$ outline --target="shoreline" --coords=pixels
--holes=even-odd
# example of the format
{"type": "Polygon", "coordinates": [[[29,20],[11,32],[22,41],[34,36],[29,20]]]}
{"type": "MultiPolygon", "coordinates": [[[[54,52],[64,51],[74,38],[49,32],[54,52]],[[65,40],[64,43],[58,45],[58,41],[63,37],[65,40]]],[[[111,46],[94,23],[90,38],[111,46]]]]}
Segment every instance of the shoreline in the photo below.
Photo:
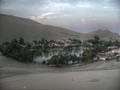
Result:
{"type": "Polygon", "coordinates": [[[120,89],[119,84],[120,65],[120,62],[115,61],[117,60],[104,61],[100,61],[88,64],[83,65],[77,64],[72,65],[63,67],[53,67],[37,64],[26,64],[18,62],[9,58],[3,57],[5,56],[0,55],[0,89],[3,90],[19,90],[17,89],[24,90],[30,90],[28,89],[38,90],[79,90],[118,90],[120,89]]]}
{"type": "Polygon", "coordinates": [[[27,64],[19,62],[9,58],[7,58],[4,56],[0,54],[0,79],[7,77],[16,75],[29,74],[35,74],[50,73],[58,73],[73,72],[78,72],[91,71],[95,71],[110,70],[120,69],[120,62],[115,61],[117,60],[103,61],[99,61],[87,64],[82,65],[80,64],[76,64],[67,66],[59,67],[53,67],[45,65],[39,64],[27,64]]]}
{"type": "MultiPolygon", "coordinates": [[[[8,77],[20,75],[31,74],[38,74],[53,73],[60,73],[75,72],[90,72],[88,71],[92,72],[99,71],[103,71],[107,70],[105,71],[110,70],[108,71],[113,70],[120,70],[120,68],[116,67],[106,68],[105,67],[101,68],[93,68],[95,69],[91,68],[91,62],[90,64],[79,66],[75,66],[61,67],[59,68],[47,66],[42,66],[42,68],[36,67],[38,68],[33,67],[35,68],[29,67],[31,68],[19,68],[7,67],[9,68],[6,67],[0,68],[0,75],[1,73],[0,78],[1,79],[8,77]]],[[[103,63],[104,63],[104,61],[100,61],[103,63]]],[[[94,64],[98,65],[95,63],[94,63],[94,64]]]]}

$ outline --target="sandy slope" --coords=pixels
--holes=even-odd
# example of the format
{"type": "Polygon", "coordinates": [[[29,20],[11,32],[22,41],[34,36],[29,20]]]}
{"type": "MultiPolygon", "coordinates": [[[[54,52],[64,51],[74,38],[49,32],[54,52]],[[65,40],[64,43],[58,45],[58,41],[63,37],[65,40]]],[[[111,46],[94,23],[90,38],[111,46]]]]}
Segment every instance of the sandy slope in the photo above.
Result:
{"type": "Polygon", "coordinates": [[[98,35],[101,39],[106,40],[115,40],[119,38],[120,38],[120,35],[117,34],[109,31],[107,30],[100,30],[90,33],[83,33],[75,32],[65,28],[54,26],[48,25],[44,25],[40,23],[34,21],[30,19],[23,18],[7,15],[0,14],[0,43],[6,40],[7,41],[17,38],[22,37],[27,41],[39,40],[43,38],[45,39],[52,40],[59,40],[73,38],[83,40],[87,40],[91,38],[93,38],[93,36],[98,35]]]}
{"type": "Polygon", "coordinates": [[[42,73],[57,72],[71,72],[86,71],[93,71],[104,70],[119,69],[120,69],[120,62],[115,61],[117,60],[104,61],[100,61],[85,65],[81,65],[79,64],[63,67],[57,68],[44,65],[40,64],[27,64],[19,62],[9,58],[7,58],[1,54],[0,55],[0,73],[3,74],[16,74],[31,73],[42,73]]]}
{"type": "Polygon", "coordinates": [[[82,33],[75,32],[65,28],[54,26],[48,25],[44,25],[42,24],[29,19],[22,18],[13,16],[0,14],[0,42],[4,41],[5,40],[9,40],[17,38],[22,37],[27,41],[39,40],[43,38],[45,39],[52,40],[58,40],[72,38],[78,38],[81,34],[82,33]]]}
{"type": "Polygon", "coordinates": [[[70,66],[58,68],[50,67],[42,65],[36,64],[24,64],[5,57],[0,54],[0,90],[11,89],[11,90],[16,89],[14,90],[21,89],[35,89],[44,90],[42,89],[49,90],[59,90],[57,89],[64,90],[119,90],[119,84],[120,66],[120,62],[115,62],[117,61],[113,60],[106,62],[102,61],[102,62],[91,63],[91,64],[81,66],[78,64],[70,66]]]}
{"type": "Polygon", "coordinates": [[[20,75],[15,76],[11,77],[6,77],[8,78],[1,79],[0,83],[1,85],[1,90],[10,90],[8,89],[15,90],[32,90],[30,89],[35,90],[120,90],[119,81],[120,70],[105,70],[103,71],[95,71],[79,72],[75,72],[57,73],[52,73],[38,74],[20,75]]]}

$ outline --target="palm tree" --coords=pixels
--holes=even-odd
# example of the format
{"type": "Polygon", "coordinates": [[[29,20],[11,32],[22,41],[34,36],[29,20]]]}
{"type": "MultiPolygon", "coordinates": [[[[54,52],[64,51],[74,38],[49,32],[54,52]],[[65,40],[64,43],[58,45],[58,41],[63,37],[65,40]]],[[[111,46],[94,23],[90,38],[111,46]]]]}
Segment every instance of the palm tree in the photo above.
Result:
{"type": "Polygon", "coordinates": [[[24,39],[20,37],[18,43],[19,41],[20,46],[21,45],[25,44],[24,39]]]}

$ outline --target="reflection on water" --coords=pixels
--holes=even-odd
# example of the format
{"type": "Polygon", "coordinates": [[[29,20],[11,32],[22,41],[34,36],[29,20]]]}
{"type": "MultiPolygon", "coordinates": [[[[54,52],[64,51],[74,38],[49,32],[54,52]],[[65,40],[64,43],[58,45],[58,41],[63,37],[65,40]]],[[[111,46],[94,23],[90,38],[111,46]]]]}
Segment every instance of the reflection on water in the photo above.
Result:
{"type": "Polygon", "coordinates": [[[42,63],[40,62],[45,61],[51,59],[52,56],[60,54],[65,54],[76,55],[78,57],[82,57],[82,54],[84,50],[83,48],[75,48],[71,50],[67,50],[59,49],[55,50],[43,51],[45,52],[42,51],[40,55],[35,57],[34,56],[34,61],[38,63],[42,63]]]}

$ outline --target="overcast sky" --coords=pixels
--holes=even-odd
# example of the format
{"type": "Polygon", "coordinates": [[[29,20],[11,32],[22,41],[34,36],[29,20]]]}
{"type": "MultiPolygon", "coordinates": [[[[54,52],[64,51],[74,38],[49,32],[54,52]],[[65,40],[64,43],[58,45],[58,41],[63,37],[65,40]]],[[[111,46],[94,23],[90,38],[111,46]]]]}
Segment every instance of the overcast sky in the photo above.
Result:
{"type": "Polygon", "coordinates": [[[120,12],[120,0],[1,0],[0,7],[0,13],[11,15],[28,18],[32,19],[38,22],[40,22],[44,24],[48,24],[52,25],[61,26],[75,31],[82,32],[89,32],[94,30],[103,29],[108,29],[115,32],[120,33],[120,18],[119,20],[120,14],[119,16],[120,12]]]}

